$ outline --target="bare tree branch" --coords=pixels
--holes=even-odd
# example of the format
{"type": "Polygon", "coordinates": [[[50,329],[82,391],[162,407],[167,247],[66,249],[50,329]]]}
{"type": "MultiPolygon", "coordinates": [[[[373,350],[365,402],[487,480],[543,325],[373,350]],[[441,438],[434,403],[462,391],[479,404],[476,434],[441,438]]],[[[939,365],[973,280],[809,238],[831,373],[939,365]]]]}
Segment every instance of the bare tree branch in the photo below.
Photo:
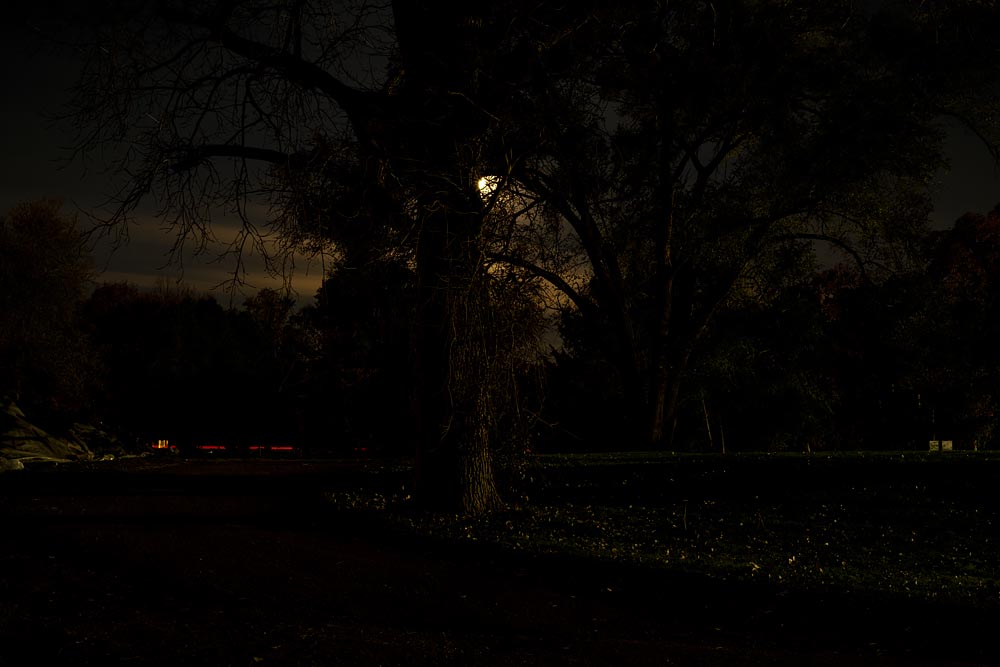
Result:
{"type": "Polygon", "coordinates": [[[499,253],[486,253],[487,258],[494,261],[525,269],[534,275],[545,280],[570,299],[579,310],[587,316],[595,312],[596,306],[588,299],[571,286],[566,280],[556,273],[543,268],[523,257],[499,253]]]}
{"type": "Polygon", "coordinates": [[[826,242],[839,248],[852,257],[860,272],[863,280],[868,281],[869,279],[866,268],[866,263],[859,253],[851,244],[844,240],[827,234],[813,233],[797,232],[795,233],[782,234],[768,240],[771,243],[780,243],[797,240],[809,240],[826,242]]]}
{"type": "Polygon", "coordinates": [[[279,165],[289,165],[296,156],[271,149],[258,147],[229,144],[207,144],[199,146],[183,149],[181,158],[169,166],[175,171],[181,171],[193,168],[202,162],[211,158],[220,157],[238,158],[261,161],[279,165]]]}

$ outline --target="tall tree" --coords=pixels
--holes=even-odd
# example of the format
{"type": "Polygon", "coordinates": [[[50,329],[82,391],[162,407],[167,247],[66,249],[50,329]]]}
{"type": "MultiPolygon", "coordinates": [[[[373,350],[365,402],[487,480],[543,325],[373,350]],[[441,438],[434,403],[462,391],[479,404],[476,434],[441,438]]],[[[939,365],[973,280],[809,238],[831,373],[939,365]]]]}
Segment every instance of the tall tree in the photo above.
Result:
{"type": "Polygon", "coordinates": [[[539,146],[534,97],[520,86],[543,55],[559,51],[572,32],[576,13],[541,2],[506,2],[460,9],[435,3],[315,2],[308,0],[269,2],[220,0],[213,3],[151,1],[130,12],[118,5],[112,25],[101,26],[82,80],[76,111],[84,151],[111,143],[122,148],[120,172],[128,178],[110,222],[122,222],[153,193],[158,196],[178,234],[178,245],[211,237],[211,214],[225,203],[244,224],[232,247],[238,258],[245,247],[267,251],[260,220],[252,216],[252,204],[263,200],[278,212],[268,221],[284,249],[312,248],[332,240],[361,260],[382,252],[413,253],[419,294],[414,326],[418,411],[418,493],[426,503],[477,512],[499,505],[490,445],[504,401],[506,337],[496,336],[495,287],[483,241],[491,227],[501,223],[500,212],[477,186],[483,176],[507,174],[512,164],[539,146]]]}
{"type": "Polygon", "coordinates": [[[311,439],[336,443],[349,448],[359,447],[401,455],[412,454],[413,434],[408,422],[411,402],[410,379],[412,372],[412,323],[416,304],[416,277],[413,271],[399,262],[374,262],[354,267],[336,267],[316,293],[315,302],[303,308],[293,319],[295,329],[301,333],[304,342],[303,417],[311,439]]]}
{"type": "Polygon", "coordinates": [[[934,411],[934,422],[927,430],[932,437],[955,438],[961,447],[995,448],[1000,424],[1000,354],[995,341],[1000,333],[1000,205],[985,215],[969,213],[958,220],[952,229],[936,234],[931,241],[931,260],[919,285],[925,289],[918,314],[923,315],[921,325],[901,332],[901,337],[924,353],[905,379],[906,386],[921,395],[923,404],[934,411]]]}
{"type": "Polygon", "coordinates": [[[145,292],[126,284],[105,284],[95,289],[82,310],[106,371],[101,392],[94,391],[101,419],[111,427],[147,440],[170,439],[182,447],[200,443],[252,445],[268,442],[285,444],[297,435],[296,412],[298,406],[290,390],[295,384],[295,340],[290,329],[274,331],[287,316],[288,303],[272,291],[249,299],[251,312],[223,308],[212,296],[169,288],[145,292]]]}
{"type": "Polygon", "coordinates": [[[996,127],[985,122],[996,108],[997,52],[988,32],[1000,19],[991,3],[885,3],[877,14],[860,2],[783,2],[764,0],[730,0],[722,2],[624,3],[618,19],[604,23],[610,32],[588,56],[593,64],[592,96],[603,100],[539,162],[523,161],[514,175],[564,223],[552,226],[551,243],[585,259],[587,266],[539,252],[515,262],[549,279],[593,322],[611,332],[609,357],[616,360],[636,430],[649,444],[671,445],[681,384],[692,355],[716,313],[741,286],[766,281],[782,245],[807,241],[838,249],[870,271],[905,266],[927,219],[929,186],[942,161],[941,119],[949,115],[977,128],[984,140],[997,147],[996,127]],[[569,227],[574,243],[559,245],[569,227]]]}
{"type": "Polygon", "coordinates": [[[44,200],[18,205],[0,219],[0,392],[55,417],[73,416],[86,406],[99,371],[87,337],[80,333],[78,311],[93,276],[92,262],[84,234],[77,228],[75,218],[61,213],[61,202],[44,200]]]}

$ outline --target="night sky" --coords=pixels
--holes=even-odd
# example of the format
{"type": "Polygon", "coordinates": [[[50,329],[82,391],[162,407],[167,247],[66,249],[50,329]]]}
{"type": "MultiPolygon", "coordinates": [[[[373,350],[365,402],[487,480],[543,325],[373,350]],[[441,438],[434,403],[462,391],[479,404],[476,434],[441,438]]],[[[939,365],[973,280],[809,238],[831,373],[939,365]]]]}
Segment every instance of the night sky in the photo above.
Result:
{"type": "MultiPolygon", "coordinates": [[[[102,173],[99,155],[86,164],[82,160],[69,161],[73,133],[71,127],[55,124],[45,117],[63,109],[75,79],[75,64],[71,57],[54,55],[27,26],[31,23],[15,13],[8,12],[0,30],[2,59],[0,73],[3,86],[0,108],[0,210],[6,211],[19,202],[41,197],[57,197],[66,200],[66,210],[96,211],[113,190],[112,175],[102,173]]],[[[952,165],[950,171],[940,173],[932,220],[936,227],[947,227],[966,211],[986,212],[1000,202],[1000,176],[988,152],[972,134],[953,126],[948,133],[947,150],[952,165]]],[[[171,233],[161,230],[150,209],[139,226],[131,230],[131,244],[110,255],[105,244],[95,249],[98,268],[105,270],[103,280],[116,281],[127,280],[142,286],[152,285],[160,275],[175,281],[180,275],[177,267],[164,267],[172,238],[171,233]]],[[[233,265],[210,262],[211,254],[201,258],[189,256],[184,261],[184,283],[201,291],[225,280],[233,265]]],[[[322,270],[317,262],[307,268],[303,260],[293,282],[301,300],[310,298],[318,286],[322,270]]],[[[249,278],[255,287],[278,284],[258,269],[249,278]]],[[[219,299],[225,301],[231,297],[219,290],[219,299]]],[[[225,224],[217,229],[225,235],[225,224]]],[[[232,298],[239,304],[241,295],[232,298]]]]}
{"type": "MultiPolygon", "coordinates": [[[[31,27],[35,21],[6,10],[0,21],[0,80],[3,84],[0,107],[0,210],[5,213],[18,203],[40,198],[62,198],[65,213],[88,212],[99,214],[115,186],[114,174],[104,173],[99,156],[72,159],[73,127],[51,117],[66,109],[71,87],[76,83],[77,65],[71,56],[55,53],[31,27]]],[[[154,218],[152,205],[139,212],[139,224],[129,229],[130,242],[112,253],[109,241],[98,242],[94,254],[97,269],[103,273],[97,280],[111,282],[128,281],[145,288],[155,285],[158,280],[178,281],[198,291],[211,291],[221,303],[237,305],[260,287],[281,287],[281,280],[264,272],[259,257],[248,257],[248,283],[235,293],[215,287],[229,278],[234,263],[215,261],[222,244],[199,257],[187,252],[182,267],[168,264],[168,254],[175,237],[154,218]]],[[[309,302],[319,287],[322,274],[322,263],[300,257],[291,283],[301,304],[309,302]]],[[[227,224],[225,220],[213,226],[219,237],[225,238],[227,224]]],[[[87,224],[86,216],[81,214],[80,221],[87,224]]]]}

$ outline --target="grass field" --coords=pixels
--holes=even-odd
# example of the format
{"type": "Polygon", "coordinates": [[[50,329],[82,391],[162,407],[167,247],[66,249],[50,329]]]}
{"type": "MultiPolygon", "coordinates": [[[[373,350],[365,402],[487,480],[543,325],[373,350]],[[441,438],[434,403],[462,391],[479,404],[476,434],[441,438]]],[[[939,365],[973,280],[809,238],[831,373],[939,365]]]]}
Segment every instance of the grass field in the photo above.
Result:
{"type": "MultiPolygon", "coordinates": [[[[1000,457],[995,453],[955,453],[947,454],[887,453],[808,455],[686,455],[639,453],[538,456],[525,469],[521,501],[502,513],[485,518],[389,513],[384,516],[400,529],[450,540],[477,542],[535,554],[567,554],[600,560],[625,562],[678,573],[695,573],[727,581],[765,581],[792,590],[887,595],[906,600],[939,601],[1000,610],[1000,457]]],[[[393,506],[393,499],[332,494],[341,505],[393,506]]]]}
{"type": "Polygon", "coordinates": [[[477,518],[419,512],[406,500],[411,471],[406,462],[378,460],[279,460],[148,458],[21,471],[0,477],[0,513],[7,540],[0,554],[0,667],[34,664],[225,665],[713,665],[999,665],[995,639],[1000,625],[1000,557],[997,553],[1000,487],[1000,458],[989,454],[784,456],[631,454],[535,456],[524,468],[517,501],[495,515],[477,518]]]}

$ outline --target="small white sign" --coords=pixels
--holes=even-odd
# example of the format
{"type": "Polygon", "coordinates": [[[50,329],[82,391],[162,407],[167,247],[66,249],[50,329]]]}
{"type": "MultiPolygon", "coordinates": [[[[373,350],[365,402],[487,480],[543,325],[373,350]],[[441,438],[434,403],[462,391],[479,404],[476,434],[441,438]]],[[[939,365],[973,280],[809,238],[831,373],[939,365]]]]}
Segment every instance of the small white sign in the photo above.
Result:
{"type": "Polygon", "coordinates": [[[942,451],[940,445],[941,445],[940,441],[936,440],[929,440],[929,451],[934,452],[942,451]]]}
{"type": "Polygon", "coordinates": [[[953,451],[953,440],[942,440],[941,443],[941,451],[953,451]]]}

